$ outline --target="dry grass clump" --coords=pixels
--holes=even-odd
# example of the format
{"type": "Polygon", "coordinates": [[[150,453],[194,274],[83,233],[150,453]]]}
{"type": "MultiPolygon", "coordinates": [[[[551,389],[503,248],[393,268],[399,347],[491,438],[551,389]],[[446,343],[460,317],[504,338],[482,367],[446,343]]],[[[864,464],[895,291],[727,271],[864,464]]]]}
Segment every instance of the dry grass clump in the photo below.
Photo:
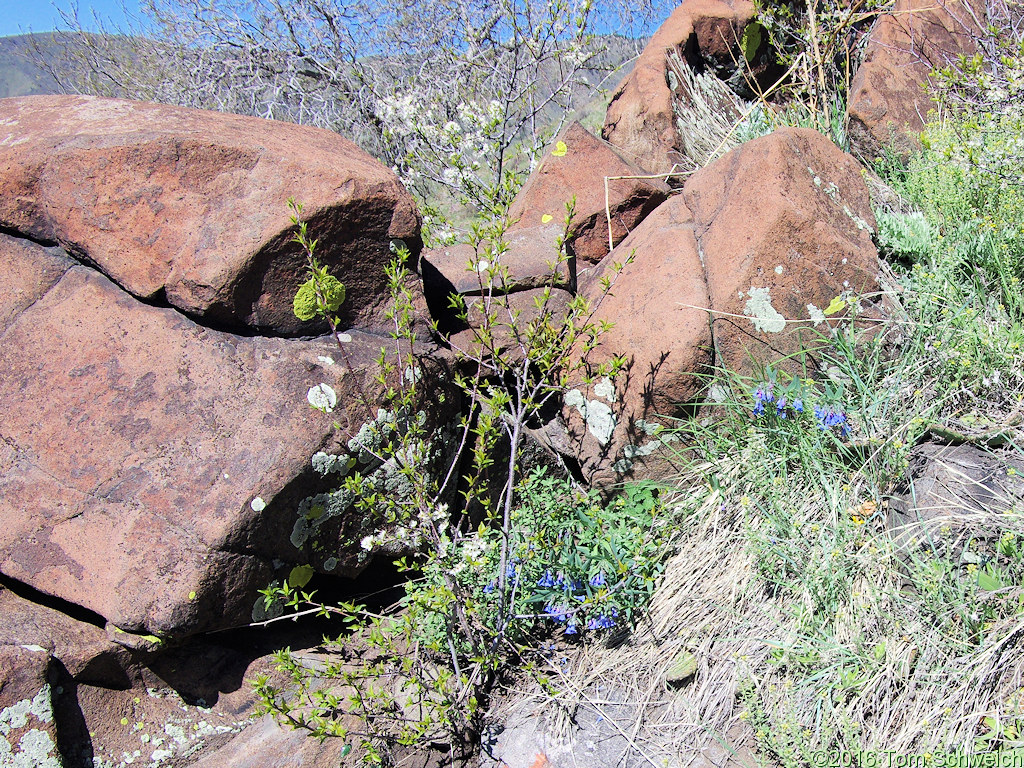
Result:
{"type": "Polygon", "coordinates": [[[813,488],[793,482],[764,493],[763,478],[737,457],[722,457],[717,462],[694,465],[688,478],[690,491],[678,495],[681,522],[678,544],[645,622],[625,645],[586,650],[552,678],[551,712],[561,712],[565,734],[586,709],[614,721],[633,751],[635,764],[681,765],[701,754],[722,765],[730,751],[721,745],[729,741],[739,762],[751,762],[751,752],[770,763],[807,765],[817,749],[896,751],[904,754],[978,752],[1018,746],[1018,730],[1024,723],[1024,658],[1018,646],[1024,636],[1022,566],[1018,546],[1024,539],[1020,498],[1006,498],[1005,509],[984,513],[944,510],[908,531],[887,528],[883,509],[865,501],[837,474],[813,488]],[[725,482],[714,490],[699,481],[709,476],[725,482]],[[680,667],[693,673],[678,681],[680,667]]]}

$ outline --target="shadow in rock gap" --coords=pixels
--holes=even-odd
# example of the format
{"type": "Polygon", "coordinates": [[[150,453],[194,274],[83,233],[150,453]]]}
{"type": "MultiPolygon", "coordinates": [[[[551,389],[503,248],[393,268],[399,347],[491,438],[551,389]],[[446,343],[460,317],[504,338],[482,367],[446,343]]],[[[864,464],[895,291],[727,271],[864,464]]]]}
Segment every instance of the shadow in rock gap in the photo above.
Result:
{"type": "Polygon", "coordinates": [[[56,723],[57,746],[64,768],[94,768],[94,751],[86,719],[78,700],[78,685],[64,666],[59,660],[55,659],[51,668],[52,680],[53,711],[56,723]]]}
{"type": "MultiPolygon", "coordinates": [[[[212,707],[218,704],[222,694],[231,694],[248,685],[250,678],[270,665],[269,656],[279,649],[303,650],[321,646],[324,636],[335,637],[348,631],[344,622],[339,616],[323,617],[308,615],[293,620],[286,615],[266,625],[240,627],[195,637],[175,648],[171,648],[149,662],[142,674],[148,688],[166,686],[174,690],[186,704],[203,707],[212,707]]],[[[354,580],[318,575],[303,589],[317,593],[313,596],[330,606],[346,600],[366,604],[371,611],[379,612],[395,604],[404,594],[403,577],[391,562],[376,561],[354,580]]]]}

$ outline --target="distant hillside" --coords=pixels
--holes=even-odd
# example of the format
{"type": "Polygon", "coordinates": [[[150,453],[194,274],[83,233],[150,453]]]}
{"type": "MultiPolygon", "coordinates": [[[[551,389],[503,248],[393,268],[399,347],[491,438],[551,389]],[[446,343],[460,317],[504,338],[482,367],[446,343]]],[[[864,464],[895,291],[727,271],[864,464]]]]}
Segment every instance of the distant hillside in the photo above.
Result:
{"type": "Polygon", "coordinates": [[[0,98],[30,95],[61,93],[57,81],[43,68],[37,66],[29,55],[33,45],[37,46],[45,59],[55,61],[65,55],[65,45],[71,43],[70,36],[46,33],[0,37],[0,98]]]}

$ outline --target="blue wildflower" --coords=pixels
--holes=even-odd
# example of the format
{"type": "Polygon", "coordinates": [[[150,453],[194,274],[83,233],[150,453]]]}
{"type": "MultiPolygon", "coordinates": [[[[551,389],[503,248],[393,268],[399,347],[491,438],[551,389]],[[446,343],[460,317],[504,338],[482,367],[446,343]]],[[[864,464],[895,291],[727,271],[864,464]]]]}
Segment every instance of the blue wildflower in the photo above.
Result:
{"type": "Polygon", "coordinates": [[[566,593],[573,593],[582,591],[584,587],[582,580],[574,580],[566,579],[563,588],[566,593]]]}
{"type": "Polygon", "coordinates": [[[757,389],[754,394],[755,404],[753,411],[754,417],[759,417],[765,413],[765,405],[775,403],[774,396],[772,390],[774,386],[770,383],[757,389]]]}
{"type": "Polygon", "coordinates": [[[496,587],[495,582],[491,581],[484,587],[483,592],[486,594],[490,594],[494,592],[496,587]]]}
{"type": "Polygon", "coordinates": [[[838,427],[841,436],[846,437],[850,432],[847,415],[842,411],[831,407],[827,409],[820,406],[815,406],[815,415],[818,421],[819,430],[826,431],[838,427]]]}
{"type": "Polygon", "coordinates": [[[551,603],[547,603],[544,608],[544,613],[556,622],[561,623],[565,621],[567,617],[567,610],[565,606],[557,606],[551,603]]]}
{"type": "Polygon", "coordinates": [[[777,401],[776,406],[776,412],[778,417],[785,419],[786,417],[785,409],[787,400],[784,396],[780,396],[777,401]]]}
{"type": "Polygon", "coordinates": [[[566,635],[577,634],[578,630],[576,624],[571,621],[566,627],[564,631],[566,635]]]}
{"type": "Polygon", "coordinates": [[[556,582],[550,571],[551,570],[545,570],[543,577],[537,582],[537,586],[542,587],[550,587],[555,586],[556,582]]]}
{"type": "Polygon", "coordinates": [[[797,398],[792,405],[793,410],[799,413],[804,413],[804,407],[801,399],[797,398]]]}
{"type": "Polygon", "coordinates": [[[603,571],[599,571],[598,574],[590,578],[589,582],[591,586],[598,587],[604,587],[607,583],[603,571]]]}
{"type": "Polygon", "coordinates": [[[600,615],[602,616],[590,620],[588,623],[587,628],[592,630],[607,629],[611,628],[615,626],[615,621],[611,616],[605,615],[600,615]]]}

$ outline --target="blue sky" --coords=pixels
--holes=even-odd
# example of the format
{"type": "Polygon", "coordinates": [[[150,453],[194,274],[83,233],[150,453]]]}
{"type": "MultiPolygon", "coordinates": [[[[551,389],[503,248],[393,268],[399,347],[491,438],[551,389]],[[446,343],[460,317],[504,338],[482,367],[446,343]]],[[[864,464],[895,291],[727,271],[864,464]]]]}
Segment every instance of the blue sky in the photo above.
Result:
{"type": "Polygon", "coordinates": [[[69,13],[77,3],[80,21],[88,30],[97,28],[93,21],[94,11],[101,17],[105,26],[110,30],[124,24],[125,18],[124,7],[132,14],[138,16],[138,0],[80,0],[76,3],[72,0],[6,0],[0,0],[0,37],[28,32],[48,32],[62,26],[59,9],[69,13]]]}
{"type": "MultiPolygon", "coordinates": [[[[139,11],[139,0],[0,0],[0,37],[31,32],[48,32],[58,28],[66,28],[61,19],[60,10],[69,15],[77,5],[79,19],[85,29],[95,31],[97,27],[93,16],[98,15],[109,32],[126,26],[126,12],[137,18],[141,15],[139,11]]],[[[676,5],[677,0],[653,0],[657,6],[666,6],[659,18],[665,18],[676,5]]]]}

